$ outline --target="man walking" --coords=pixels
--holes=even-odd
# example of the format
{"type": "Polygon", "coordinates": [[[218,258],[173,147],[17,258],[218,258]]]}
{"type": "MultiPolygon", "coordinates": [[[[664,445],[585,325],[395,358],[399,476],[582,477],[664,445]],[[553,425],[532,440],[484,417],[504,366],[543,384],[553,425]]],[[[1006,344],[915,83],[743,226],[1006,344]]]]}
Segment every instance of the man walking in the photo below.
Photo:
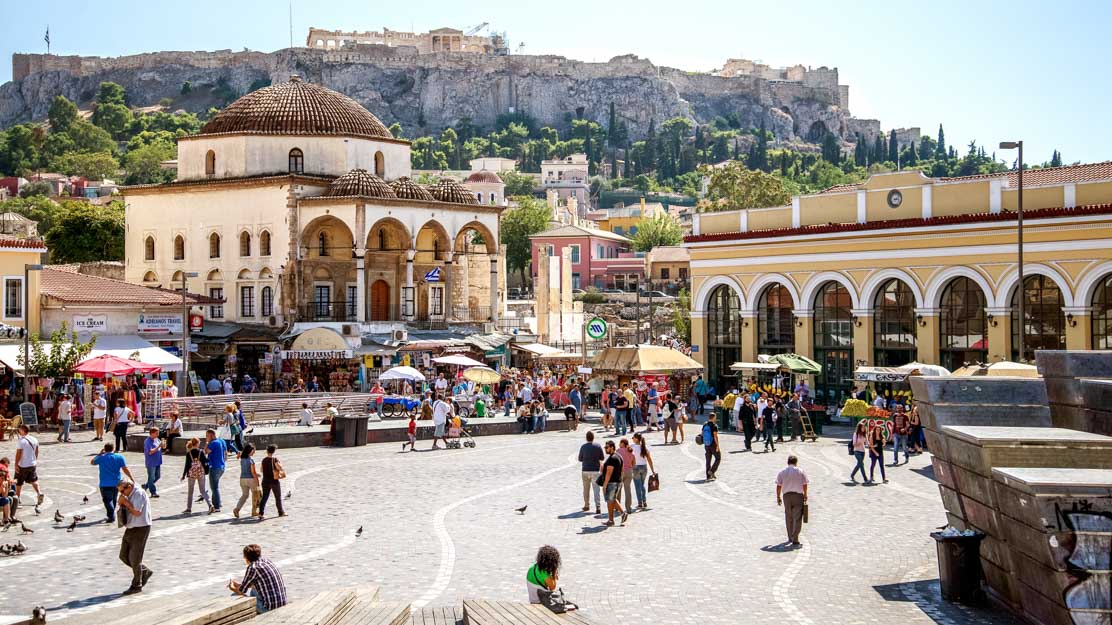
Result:
{"type": "Polygon", "coordinates": [[[776,488],[777,506],[784,505],[785,518],[788,541],[792,546],[800,546],[799,535],[801,531],[808,490],[809,481],[805,473],[797,467],[798,461],[796,455],[789,455],[786,467],[777,474],[776,481],[776,488]]]}
{"type": "Polygon", "coordinates": [[[616,512],[621,513],[621,519],[623,526],[629,514],[622,510],[621,504],[618,500],[620,488],[622,484],[622,474],[623,466],[622,461],[616,453],[616,446],[612,440],[608,440],[605,444],[605,450],[607,457],[602,467],[602,474],[601,479],[608,510],[608,520],[604,525],[609,526],[614,526],[614,516],[616,512]]]}
{"type": "Polygon", "coordinates": [[[586,442],[580,447],[578,459],[582,464],[581,478],[582,482],[583,505],[582,512],[589,512],[590,493],[593,488],[596,515],[601,512],[601,500],[600,493],[601,489],[597,481],[604,456],[603,450],[594,440],[594,434],[591,430],[586,432],[586,442]]]}
{"type": "Polygon", "coordinates": [[[65,443],[69,443],[72,420],[73,403],[67,393],[62,393],[58,406],[59,432],[58,441],[65,443]]]}
{"type": "Polygon", "coordinates": [[[798,437],[802,440],[802,401],[799,393],[794,393],[787,403],[785,404],[790,422],[791,433],[790,440],[793,441],[798,437]]]}
{"type": "Polygon", "coordinates": [[[159,498],[156,485],[161,476],[162,457],[164,449],[163,444],[159,437],[159,427],[151,427],[149,430],[149,437],[144,442],[144,454],[145,466],[147,474],[147,481],[143,488],[148,492],[151,498],[159,498]]]}
{"type": "Polygon", "coordinates": [[[755,433],[756,409],[749,395],[745,395],[742,400],[739,413],[739,417],[744,435],[744,443],[746,451],[752,451],[752,443],[755,433]]]}
{"type": "Polygon", "coordinates": [[[16,480],[15,493],[16,500],[20,500],[23,483],[29,483],[37,494],[36,505],[41,505],[44,500],[44,496],[38,484],[37,466],[40,450],[39,444],[36,438],[30,435],[28,426],[22,423],[18,428],[18,439],[15,459],[16,469],[15,476],[16,480]]]}
{"type": "Polygon", "coordinates": [[[892,417],[893,425],[893,462],[891,466],[899,466],[898,456],[901,446],[903,449],[905,464],[909,462],[908,434],[909,428],[909,419],[905,412],[902,404],[896,404],[895,411],[892,417]]]}
{"type": "Polygon", "coordinates": [[[154,573],[142,563],[151,528],[150,503],[147,495],[142,489],[136,488],[133,482],[123,479],[118,485],[119,497],[118,503],[128,514],[119,555],[120,560],[132,569],[133,575],[131,586],[122,594],[127,595],[140,593],[154,573]]]}
{"type": "Polygon", "coordinates": [[[708,418],[702,427],[702,435],[705,454],[706,481],[712,481],[716,480],[716,472],[719,467],[721,460],[721,456],[719,436],[719,428],[715,423],[713,418],[708,418]]]}
{"type": "Polygon", "coordinates": [[[106,443],[101,452],[91,460],[90,464],[98,467],[99,475],[98,486],[106,512],[105,523],[111,523],[115,521],[116,512],[116,502],[118,495],[117,491],[124,475],[134,482],[134,478],[126,464],[126,461],[122,455],[114,452],[114,446],[110,443],[106,443]]]}
{"type": "Polygon", "coordinates": [[[227,444],[222,440],[217,438],[214,430],[208,429],[205,434],[207,443],[206,447],[209,466],[209,480],[212,504],[215,513],[221,511],[221,497],[219,489],[219,482],[226,469],[227,444]]]}
{"type": "Polygon", "coordinates": [[[431,449],[438,449],[438,440],[443,440],[447,447],[446,429],[446,425],[452,411],[452,406],[443,399],[443,395],[438,392],[436,396],[436,400],[433,405],[433,422],[434,426],[433,445],[431,449]]]}
{"type": "Polygon", "coordinates": [[[705,405],[709,392],[709,388],[706,382],[701,375],[699,375],[695,384],[695,390],[698,403],[696,409],[696,415],[702,415],[705,413],[705,405]]]}

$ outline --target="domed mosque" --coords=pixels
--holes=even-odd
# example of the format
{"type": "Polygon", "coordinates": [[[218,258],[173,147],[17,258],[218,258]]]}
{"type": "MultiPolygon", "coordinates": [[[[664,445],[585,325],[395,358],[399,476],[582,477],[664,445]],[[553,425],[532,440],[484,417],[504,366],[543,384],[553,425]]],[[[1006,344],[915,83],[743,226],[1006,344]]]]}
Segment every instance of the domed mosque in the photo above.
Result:
{"type": "Polygon", "coordinates": [[[126,187],[126,279],[135,283],[178,285],[186,274],[190,291],[224,298],[225,305],[204,308],[208,319],[299,330],[303,326],[362,324],[364,330],[377,332],[415,322],[471,322],[491,320],[498,309],[498,222],[503,199],[445,179],[427,189],[411,180],[410,142],[393,137],[385,124],[349,96],[294,76],[244,95],[209,120],[197,134],[178,139],[178,178],[170,183],[126,187]]]}

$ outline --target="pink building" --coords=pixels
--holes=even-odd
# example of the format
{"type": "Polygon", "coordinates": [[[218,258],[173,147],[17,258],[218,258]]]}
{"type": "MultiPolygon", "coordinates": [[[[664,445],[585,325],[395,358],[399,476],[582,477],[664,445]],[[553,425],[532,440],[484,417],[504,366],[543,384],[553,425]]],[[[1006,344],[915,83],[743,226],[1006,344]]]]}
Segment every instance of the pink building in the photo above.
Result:
{"type": "MultiPolygon", "coordinates": [[[[598,229],[575,225],[557,225],[531,237],[533,277],[535,281],[539,255],[544,254],[561,258],[564,248],[570,248],[571,254],[573,288],[585,288],[590,285],[600,288],[610,288],[614,284],[613,275],[608,273],[610,266],[620,260],[623,267],[630,262],[631,241],[626,237],[598,229]]],[[[644,266],[643,257],[640,261],[642,273],[644,266]]]]}

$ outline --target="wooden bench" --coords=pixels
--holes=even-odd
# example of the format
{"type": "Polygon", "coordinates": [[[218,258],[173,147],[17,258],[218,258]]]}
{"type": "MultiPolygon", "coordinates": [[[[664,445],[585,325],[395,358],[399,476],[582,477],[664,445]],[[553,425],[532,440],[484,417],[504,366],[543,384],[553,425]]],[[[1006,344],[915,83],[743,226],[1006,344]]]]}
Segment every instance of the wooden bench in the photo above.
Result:
{"type": "Polygon", "coordinates": [[[464,625],[591,625],[577,610],[562,614],[555,614],[542,605],[508,601],[495,601],[465,600],[463,604],[464,625]]]}
{"type": "Polygon", "coordinates": [[[250,625],[402,625],[409,622],[410,608],[408,604],[378,602],[379,588],[373,584],[359,587],[322,592],[305,599],[292,602],[285,606],[262,615],[252,621],[250,625]]]}
{"type": "Polygon", "coordinates": [[[408,625],[463,625],[463,615],[462,608],[458,606],[444,606],[442,607],[427,607],[411,611],[410,618],[408,625]]]}
{"type": "Polygon", "coordinates": [[[48,622],[66,625],[102,625],[107,622],[116,625],[234,625],[250,621],[256,616],[256,602],[253,597],[225,596],[199,602],[193,597],[186,596],[175,599],[160,598],[117,607],[109,607],[86,614],[78,615],[56,621],[48,615],[48,622]]]}
{"type": "Polygon", "coordinates": [[[334,625],[406,625],[410,619],[410,604],[390,602],[386,603],[357,601],[351,610],[337,621],[334,625]]]}

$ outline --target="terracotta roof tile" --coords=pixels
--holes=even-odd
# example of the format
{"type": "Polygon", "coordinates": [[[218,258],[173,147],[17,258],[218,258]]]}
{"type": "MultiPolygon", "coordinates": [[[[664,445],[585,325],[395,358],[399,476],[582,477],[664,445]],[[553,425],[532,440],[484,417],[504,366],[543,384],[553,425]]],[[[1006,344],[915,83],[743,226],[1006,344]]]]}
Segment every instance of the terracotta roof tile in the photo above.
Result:
{"type": "Polygon", "coordinates": [[[29,238],[18,238],[0,237],[0,248],[12,248],[35,249],[46,250],[45,244],[41,239],[29,238]]]}
{"type": "Polygon", "coordinates": [[[327,197],[341,197],[396,198],[397,196],[390,185],[377,176],[370,174],[367,170],[358,168],[352,170],[333,181],[325,191],[323,195],[327,197]]]}
{"type": "Polygon", "coordinates": [[[502,184],[503,180],[495,173],[488,170],[484,169],[471,174],[466,178],[465,182],[483,183],[502,184]]]}
{"type": "Polygon", "coordinates": [[[409,177],[403,176],[394,180],[389,183],[398,198],[405,199],[431,201],[436,200],[430,192],[422,186],[414,182],[409,177]]]}
{"type": "MultiPolygon", "coordinates": [[[[1112,179],[1112,160],[1097,163],[1081,164],[1050,168],[1024,169],[1024,187],[1043,186],[1087,181],[1112,179]]],[[[967,176],[934,178],[935,182],[961,182],[1005,178],[1009,188],[1018,188],[1018,172],[1014,170],[990,174],[980,174],[967,176]]],[[[817,194],[841,193],[862,189],[859,183],[838,184],[821,191],[817,194]]]]}
{"type": "MultiPolygon", "coordinates": [[[[44,268],[41,273],[40,288],[41,293],[50,297],[65,302],[80,303],[127,304],[179,306],[183,303],[181,293],[165,289],[148,287],[117,280],[51,268],[44,268]]],[[[188,294],[186,299],[188,303],[198,305],[217,303],[221,301],[195,294],[188,294]]]]}
{"type": "Polygon", "coordinates": [[[455,181],[447,178],[441,178],[437,183],[428,187],[429,193],[436,199],[445,202],[449,202],[461,204],[478,204],[477,198],[455,181]]]}

